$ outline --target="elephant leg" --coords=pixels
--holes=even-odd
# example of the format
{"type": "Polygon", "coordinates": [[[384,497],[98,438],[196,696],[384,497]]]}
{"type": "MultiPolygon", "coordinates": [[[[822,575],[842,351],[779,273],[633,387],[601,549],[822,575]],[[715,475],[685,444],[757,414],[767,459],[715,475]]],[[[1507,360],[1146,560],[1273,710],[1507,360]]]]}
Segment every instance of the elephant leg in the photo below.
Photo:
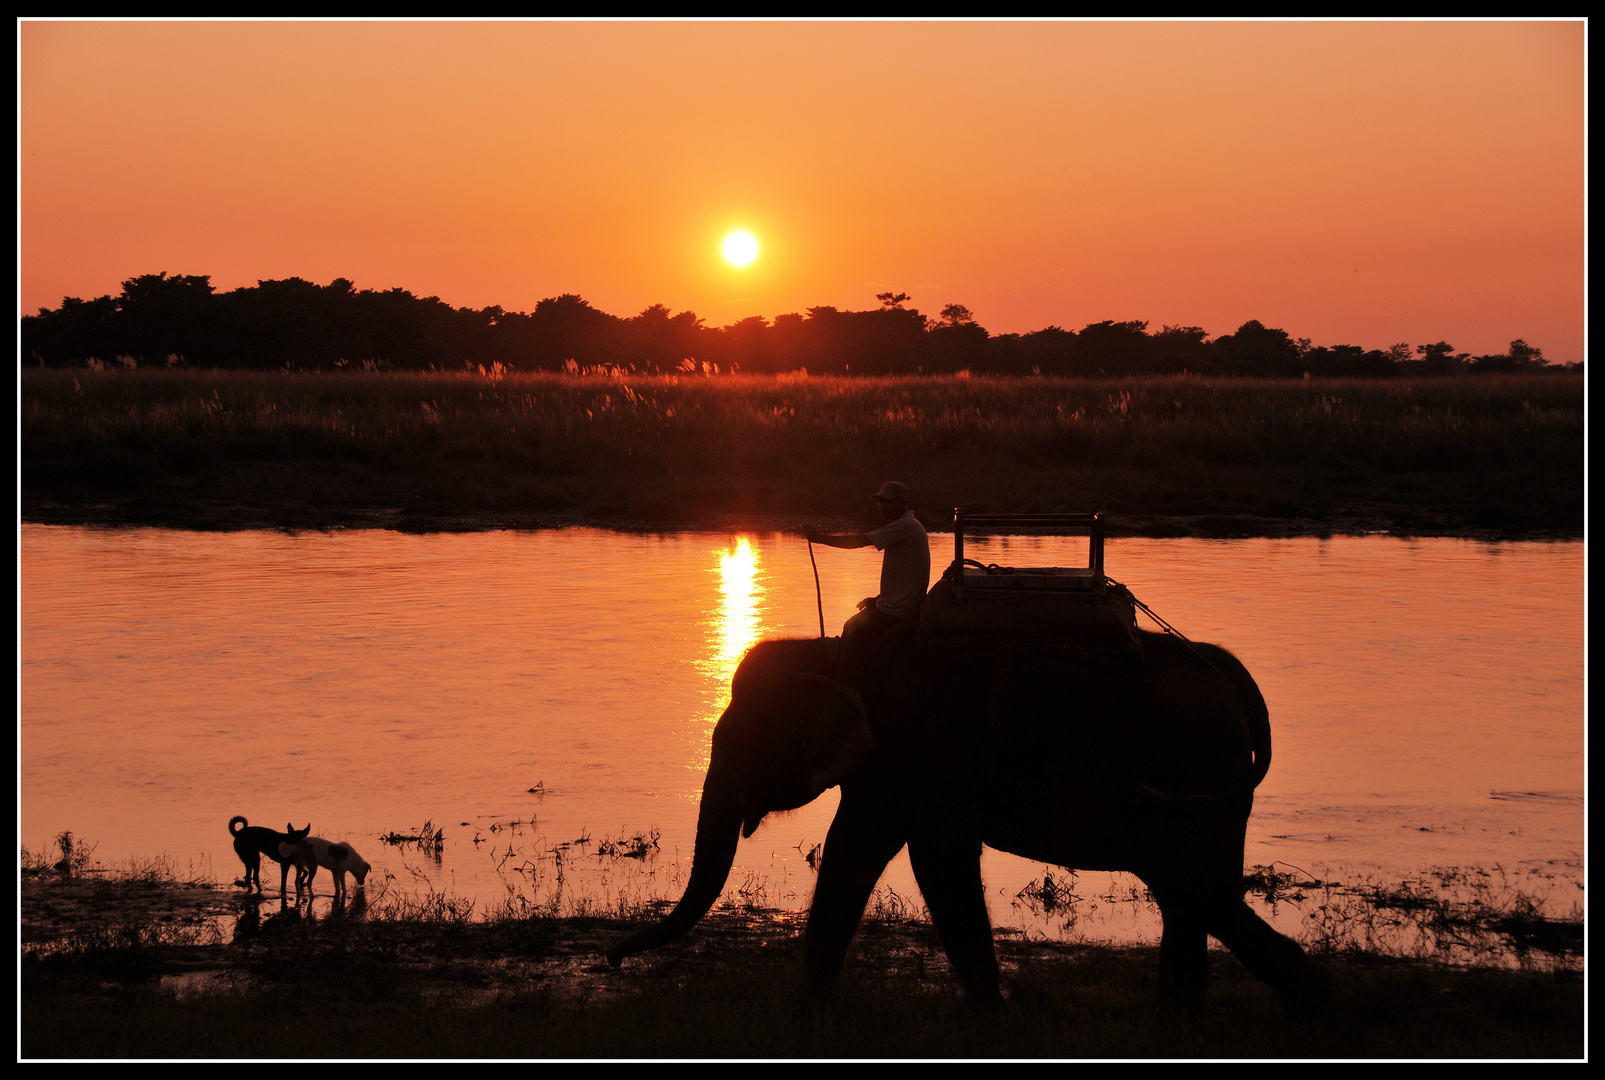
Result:
{"type": "Polygon", "coordinates": [[[1160,981],[1159,994],[1161,1002],[1193,1009],[1202,1003],[1208,982],[1207,928],[1202,909],[1196,898],[1156,894],[1163,921],[1160,955],[1160,981]]]}
{"type": "Polygon", "coordinates": [[[910,857],[915,876],[939,933],[953,969],[963,985],[968,1002],[988,1007],[1002,1002],[992,928],[986,906],[979,866],[981,840],[926,836],[910,842],[910,857]]]}
{"type": "Polygon", "coordinates": [[[903,847],[905,840],[872,806],[844,791],[841,804],[827,835],[805,932],[805,976],[808,992],[817,996],[832,989],[841,974],[850,945],[870,896],[887,864],[903,847]]]}
{"type": "Polygon", "coordinates": [[[1209,932],[1230,949],[1248,970],[1274,988],[1289,1008],[1296,1012],[1307,1013],[1320,1008],[1331,995],[1330,976],[1322,966],[1308,956],[1301,946],[1276,931],[1239,898],[1217,905],[1209,921],[1209,932]]]}

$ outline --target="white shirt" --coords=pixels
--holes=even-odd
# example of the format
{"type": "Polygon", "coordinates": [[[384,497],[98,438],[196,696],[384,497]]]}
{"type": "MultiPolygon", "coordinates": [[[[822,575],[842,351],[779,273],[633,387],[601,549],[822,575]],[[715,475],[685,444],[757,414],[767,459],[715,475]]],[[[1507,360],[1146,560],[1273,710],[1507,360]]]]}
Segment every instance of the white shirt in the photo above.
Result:
{"type": "Polygon", "coordinates": [[[895,520],[864,534],[877,549],[884,552],[877,608],[888,615],[899,619],[911,616],[918,611],[928,591],[930,574],[930,555],[927,533],[910,509],[895,520]]]}

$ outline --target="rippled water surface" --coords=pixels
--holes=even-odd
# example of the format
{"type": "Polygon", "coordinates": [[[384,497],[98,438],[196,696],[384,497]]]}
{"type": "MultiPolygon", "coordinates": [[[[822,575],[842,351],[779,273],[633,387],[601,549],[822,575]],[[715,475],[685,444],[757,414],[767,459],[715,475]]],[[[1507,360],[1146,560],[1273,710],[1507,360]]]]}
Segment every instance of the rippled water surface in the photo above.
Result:
{"type": "MultiPolygon", "coordinates": [[[[729,678],[746,647],[763,636],[818,634],[814,582],[804,541],[783,535],[634,535],[587,529],[418,536],[376,531],[289,535],[26,526],[21,529],[21,843],[37,851],[66,829],[95,843],[102,863],[161,854],[232,880],[240,871],[225,824],[236,813],[259,825],[312,824],[314,833],[355,843],[387,888],[433,889],[494,903],[505,895],[588,897],[598,902],[677,895],[684,883],[711,729],[728,698],[729,678]],[[441,851],[384,845],[382,834],[414,832],[427,821],[446,832],[441,851]],[[642,858],[606,853],[606,843],[657,836],[642,858]]],[[[1286,862],[1319,873],[1400,877],[1443,866],[1491,868],[1575,891],[1583,871],[1583,544],[1365,538],[1215,541],[1126,539],[1109,542],[1105,568],[1186,635],[1230,647],[1254,674],[1270,706],[1276,754],[1249,827],[1248,863],[1286,862]]],[[[807,855],[824,838],[837,798],[833,790],[802,811],[769,819],[740,849],[729,889],[770,906],[805,907],[814,882],[807,855]]],[[[817,549],[826,623],[832,634],[879,581],[875,552],[817,549]]],[[[966,555],[1016,566],[1085,564],[1085,538],[968,538],[966,555]]],[[[1015,898],[1045,867],[990,851],[984,866],[995,921],[1030,920],[1015,898]]],[[[888,869],[883,896],[918,897],[904,854],[888,869]]],[[[1085,895],[1127,887],[1118,877],[1084,875],[1085,895]]],[[[933,564],[946,563],[951,537],[933,533],[933,564]]]]}

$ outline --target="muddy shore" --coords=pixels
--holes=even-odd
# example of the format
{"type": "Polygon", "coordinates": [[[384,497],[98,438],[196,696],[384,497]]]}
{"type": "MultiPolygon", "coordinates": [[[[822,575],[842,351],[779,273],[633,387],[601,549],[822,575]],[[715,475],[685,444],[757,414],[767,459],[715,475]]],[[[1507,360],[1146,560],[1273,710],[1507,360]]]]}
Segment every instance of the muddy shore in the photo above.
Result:
{"type": "Polygon", "coordinates": [[[683,941],[612,970],[601,954],[642,917],[548,916],[475,922],[441,918],[395,920],[366,917],[361,908],[315,917],[274,897],[250,900],[235,886],[133,880],[65,880],[47,873],[22,878],[21,1055],[28,1059],[120,1057],[189,1058],[1113,1058],[1580,1057],[1583,1051],[1583,979],[1580,971],[1467,968],[1356,953],[1321,957],[1335,980],[1332,1001],[1315,1016],[1292,1015],[1227,953],[1211,952],[1212,986],[1201,1010],[1177,1013],[1156,1007],[1158,948],[1115,948],[996,935],[1009,1004],[1002,1014],[978,1013],[964,1005],[932,927],[920,921],[866,921],[837,999],[818,1003],[800,995],[802,915],[721,907],[683,941]]]}
{"type": "MultiPolygon", "coordinates": [[[[837,516],[712,514],[654,519],[555,513],[482,512],[474,513],[428,512],[400,506],[322,508],[312,513],[304,508],[246,505],[231,501],[192,500],[179,505],[132,497],[128,500],[72,505],[33,500],[26,502],[22,520],[27,523],[105,528],[149,527],[208,532],[267,530],[291,533],[375,529],[418,534],[599,528],[628,533],[697,532],[801,535],[808,523],[826,530],[854,531],[866,526],[864,521],[837,516]]],[[[1581,533],[1566,529],[1513,529],[1481,527],[1403,528],[1385,515],[1328,520],[1218,515],[1106,517],[1106,537],[1235,539],[1388,535],[1403,537],[1444,537],[1482,542],[1581,540],[1581,533]]],[[[951,534],[951,514],[919,513],[932,535],[951,534]]]]}

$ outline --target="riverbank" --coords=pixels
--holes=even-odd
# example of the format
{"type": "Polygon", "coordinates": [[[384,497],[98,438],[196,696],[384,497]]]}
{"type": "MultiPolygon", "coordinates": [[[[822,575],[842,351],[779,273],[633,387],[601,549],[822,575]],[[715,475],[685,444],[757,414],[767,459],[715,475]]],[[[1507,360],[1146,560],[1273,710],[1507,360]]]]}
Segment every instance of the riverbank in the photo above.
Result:
{"type": "Polygon", "coordinates": [[[849,521],[888,475],[907,481],[928,527],[946,524],[953,505],[979,512],[1106,512],[1113,535],[1234,537],[1387,533],[1505,539],[1578,538],[1583,530],[1583,382],[1580,376],[1509,376],[1424,380],[1218,380],[1187,377],[1081,380],[1035,378],[559,375],[249,373],[110,369],[22,372],[22,518],[28,522],[214,529],[378,528],[435,531],[587,525],[631,529],[797,530],[804,521],[849,521]]]}
{"type": "Polygon", "coordinates": [[[554,915],[540,912],[474,921],[444,902],[362,905],[337,913],[244,898],[239,889],[148,874],[89,880],[44,873],[22,878],[21,1055],[25,1058],[246,1058],[1576,1058],[1583,1054],[1583,983],[1580,966],[1539,970],[1451,966],[1354,950],[1322,954],[1335,982],[1331,1003],[1315,1017],[1289,1017],[1273,993],[1224,952],[1211,952],[1212,982],[1204,1009],[1188,1016],[1156,1008],[1158,949],[1085,945],[996,935],[1010,1006],[1000,1015],[978,1015],[963,1005],[932,927],[919,919],[867,919],[837,1000],[816,1004],[800,996],[800,914],[721,907],[683,941],[611,970],[600,957],[605,947],[641,923],[647,912],[554,915]]]}

